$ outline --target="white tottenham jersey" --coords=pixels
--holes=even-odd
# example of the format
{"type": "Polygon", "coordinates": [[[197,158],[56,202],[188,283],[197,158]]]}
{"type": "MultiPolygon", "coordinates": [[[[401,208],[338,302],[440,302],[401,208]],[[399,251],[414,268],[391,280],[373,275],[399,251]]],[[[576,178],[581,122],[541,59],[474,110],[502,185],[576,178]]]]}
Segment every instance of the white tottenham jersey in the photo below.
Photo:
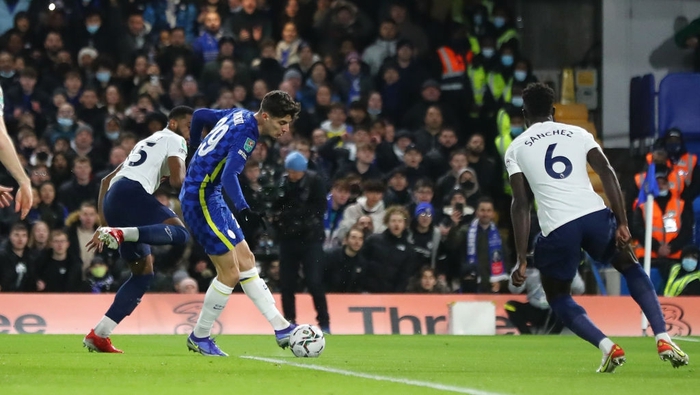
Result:
{"type": "Polygon", "coordinates": [[[166,128],[137,143],[123,164],[121,169],[111,181],[110,186],[114,184],[118,179],[125,178],[139,182],[150,195],[156,190],[160,183],[161,177],[170,175],[168,164],[168,157],[177,157],[185,161],[187,156],[187,145],[185,139],[181,136],[166,128]]]}
{"type": "Polygon", "coordinates": [[[531,188],[538,206],[537,214],[543,235],[547,236],[553,230],[580,217],[605,208],[604,200],[593,190],[587,171],[587,154],[592,149],[601,149],[590,133],[580,127],[554,122],[544,122],[532,125],[512,142],[505,154],[505,163],[509,176],[518,173],[523,173],[531,188]]]}

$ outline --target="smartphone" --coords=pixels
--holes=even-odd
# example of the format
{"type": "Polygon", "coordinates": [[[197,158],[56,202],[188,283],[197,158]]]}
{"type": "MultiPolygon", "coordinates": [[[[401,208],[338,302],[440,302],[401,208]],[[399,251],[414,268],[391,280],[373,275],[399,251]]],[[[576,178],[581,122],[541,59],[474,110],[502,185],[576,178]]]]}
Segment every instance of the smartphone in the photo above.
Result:
{"type": "Polygon", "coordinates": [[[157,75],[153,75],[150,77],[150,81],[151,85],[158,85],[159,83],[159,77],[157,75]]]}
{"type": "Polygon", "coordinates": [[[456,203],[454,208],[456,212],[463,213],[464,209],[464,204],[462,203],[456,203]]]}

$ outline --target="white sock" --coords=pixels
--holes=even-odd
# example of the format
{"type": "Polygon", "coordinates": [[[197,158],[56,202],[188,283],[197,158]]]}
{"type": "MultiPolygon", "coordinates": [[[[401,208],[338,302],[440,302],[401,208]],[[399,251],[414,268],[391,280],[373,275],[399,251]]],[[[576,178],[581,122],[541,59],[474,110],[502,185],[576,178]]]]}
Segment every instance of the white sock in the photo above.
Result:
{"type": "Polygon", "coordinates": [[[241,286],[245,293],[253,302],[259,310],[271,324],[275,330],[281,330],[288,327],[289,323],[280,313],[275,305],[275,301],[269,289],[263,280],[259,277],[256,267],[247,271],[240,273],[241,286]]]}
{"type": "Polygon", "coordinates": [[[233,290],[233,288],[227,286],[219,281],[216,277],[211,283],[206,293],[201,312],[194,330],[194,336],[201,338],[205,338],[210,336],[213,325],[216,320],[220,315],[224,308],[233,290]]]}
{"type": "Polygon", "coordinates": [[[670,343],[673,343],[672,340],[668,334],[669,333],[664,332],[663,333],[657,334],[655,337],[655,341],[658,342],[659,340],[663,340],[670,343]]]}
{"type": "Polygon", "coordinates": [[[138,228],[134,227],[125,227],[123,228],[119,228],[122,230],[125,242],[137,242],[139,239],[139,232],[138,228]]]}
{"type": "Polygon", "coordinates": [[[614,345],[614,343],[607,337],[602,340],[601,341],[598,346],[604,355],[607,355],[611,350],[614,345]]]}
{"type": "Polygon", "coordinates": [[[107,316],[103,316],[103,317],[95,327],[94,331],[97,336],[104,338],[109,337],[118,324],[107,316]]]}

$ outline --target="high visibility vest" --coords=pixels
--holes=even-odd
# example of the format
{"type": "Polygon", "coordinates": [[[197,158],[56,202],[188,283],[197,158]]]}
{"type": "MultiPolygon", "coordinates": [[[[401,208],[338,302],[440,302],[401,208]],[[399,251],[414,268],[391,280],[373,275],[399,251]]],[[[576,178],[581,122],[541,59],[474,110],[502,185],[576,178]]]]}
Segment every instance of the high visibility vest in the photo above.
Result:
{"type": "Polygon", "coordinates": [[[679,296],[689,283],[696,280],[700,281],[700,271],[695,271],[691,273],[686,274],[678,278],[678,274],[680,273],[681,269],[681,264],[674,264],[671,268],[666,286],[664,290],[664,296],[669,297],[674,297],[679,296]]]}
{"type": "Polygon", "coordinates": [[[512,99],[512,90],[513,78],[506,82],[502,74],[497,72],[490,72],[488,75],[488,84],[492,94],[495,100],[497,101],[502,98],[505,103],[510,103],[512,99]]]}
{"type": "Polygon", "coordinates": [[[466,71],[466,64],[464,56],[456,53],[453,49],[443,46],[438,49],[437,52],[442,65],[441,86],[441,91],[449,91],[462,90],[464,87],[464,79],[466,71]]]}
{"type": "MultiPolygon", "coordinates": [[[[680,230],[681,224],[681,215],[683,211],[685,203],[678,195],[673,194],[666,207],[666,211],[662,213],[658,203],[654,201],[652,225],[652,238],[662,244],[667,244],[677,236],[680,230]]],[[[640,259],[644,259],[644,244],[638,241],[635,250],[636,256],[640,259]]],[[[679,259],[681,254],[680,250],[668,256],[668,258],[679,259]]],[[[646,202],[638,205],[642,211],[644,217],[646,214],[646,202]]],[[[651,255],[652,258],[657,258],[658,256],[656,252],[652,250],[651,255]]],[[[638,203],[636,200],[635,207],[638,203]]]]}
{"type": "Polygon", "coordinates": [[[519,35],[515,29],[511,28],[507,30],[497,39],[496,46],[497,49],[500,49],[502,45],[513,39],[518,39],[519,41],[519,35]]]}
{"type": "MultiPolygon", "coordinates": [[[[669,160],[667,160],[667,166],[674,173],[678,175],[680,181],[682,181],[686,186],[689,185],[692,180],[692,174],[693,170],[697,163],[697,156],[693,154],[686,153],[679,159],[678,163],[674,164],[669,160]]],[[[651,164],[653,160],[652,153],[648,153],[646,156],[646,160],[647,164],[651,164]]]]}
{"type": "MultiPolygon", "coordinates": [[[[686,186],[683,179],[677,172],[671,171],[668,176],[669,188],[670,192],[676,196],[680,196],[686,186]]],[[[638,189],[642,189],[642,184],[646,176],[646,172],[642,172],[635,175],[635,183],[638,189]]]]}
{"type": "MultiPolygon", "coordinates": [[[[507,112],[502,107],[497,114],[497,129],[499,133],[495,140],[495,144],[502,160],[504,159],[506,151],[513,140],[510,131],[510,118],[507,112]]],[[[503,185],[504,191],[508,196],[512,196],[512,188],[509,181],[509,176],[507,171],[504,167],[502,178],[503,176],[503,185]]]]}
{"type": "Polygon", "coordinates": [[[469,65],[467,69],[469,78],[472,88],[474,99],[475,104],[479,107],[483,106],[484,102],[484,98],[486,91],[488,87],[487,80],[487,76],[485,70],[483,66],[475,67],[469,65]]]}

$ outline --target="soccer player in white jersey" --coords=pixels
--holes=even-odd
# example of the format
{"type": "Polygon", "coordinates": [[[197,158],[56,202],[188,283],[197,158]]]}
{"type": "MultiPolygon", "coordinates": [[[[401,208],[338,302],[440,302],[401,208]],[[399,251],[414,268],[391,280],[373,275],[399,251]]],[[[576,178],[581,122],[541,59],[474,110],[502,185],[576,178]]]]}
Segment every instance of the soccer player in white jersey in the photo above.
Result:
{"type": "MultiPolygon", "coordinates": [[[[33,196],[31,190],[31,183],[19,160],[15,147],[7,131],[4,121],[4,97],[2,88],[0,86],[0,161],[19,185],[15,198],[15,211],[21,211],[21,219],[24,219],[32,207],[32,202],[33,196]]],[[[12,199],[12,188],[0,185],[0,208],[9,206],[12,199]]]]}
{"type": "Polygon", "coordinates": [[[621,190],[615,173],[593,136],[579,127],[554,122],[554,91],[542,83],[528,85],[523,94],[525,123],[528,129],[512,141],[505,155],[505,162],[513,192],[513,198],[511,210],[518,263],[512,275],[513,285],[518,286],[524,282],[526,275],[526,259],[531,207],[534,199],[538,205],[537,215],[542,232],[535,241],[534,264],[541,274],[543,287],[552,310],[570,330],[602,351],[603,357],[598,372],[612,372],[625,361],[625,353],[593,324],[582,307],[571,298],[571,284],[580,261],[581,247],[597,261],[611,263],[625,277],[632,297],[648,318],[654,333],[659,357],[677,367],[688,364],[689,357],[673,343],[666,331],[666,324],[653,285],[637,260],[630,246],[630,235],[621,190]],[[600,177],[612,209],[606,207],[602,198],[593,191],[586,169],[587,162],[600,177]]]}
{"type": "Polygon", "coordinates": [[[193,109],[185,106],[179,106],[170,111],[167,128],[154,134],[138,143],[124,162],[102,180],[98,201],[98,211],[103,224],[110,225],[98,228],[87,247],[99,250],[105,245],[113,250],[119,248],[121,257],[130,263],[132,275],[119,289],[111,306],[97,325],[84,339],[84,345],[91,351],[114,353],[122,353],[111,344],[110,334],[123,319],[132,313],[149,287],[154,277],[153,260],[149,245],[185,244],[190,236],[185,226],[171,209],[162,205],[153,195],[163,177],[169,177],[170,185],[176,188],[180,188],[186,175],[185,163],[193,109]]]}

